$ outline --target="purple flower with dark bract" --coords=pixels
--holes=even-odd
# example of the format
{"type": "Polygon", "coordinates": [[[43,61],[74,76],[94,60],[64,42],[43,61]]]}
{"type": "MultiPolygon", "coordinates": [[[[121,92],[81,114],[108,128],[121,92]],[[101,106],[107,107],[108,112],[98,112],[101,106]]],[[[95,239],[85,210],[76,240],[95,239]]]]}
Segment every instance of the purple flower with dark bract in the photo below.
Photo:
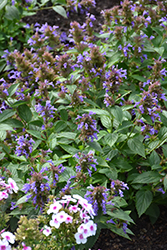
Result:
{"type": "Polygon", "coordinates": [[[87,154],[81,153],[79,153],[73,156],[76,157],[78,160],[78,164],[76,166],[76,170],[77,172],[81,172],[85,173],[86,169],[87,170],[90,177],[91,177],[92,171],[89,169],[92,168],[96,171],[97,170],[96,167],[97,161],[94,157],[93,155],[93,151],[91,151],[87,154]]]}
{"type": "Polygon", "coordinates": [[[16,136],[16,140],[18,145],[16,147],[15,153],[18,157],[19,156],[25,155],[26,157],[30,157],[28,156],[32,153],[33,149],[33,145],[35,142],[31,137],[30,139],[28,134],[25,134],[25,137],[24,135],[20,136],[16,136]]]}
{"type": "Polygon", "coordinates": [[[81,134],[80,132],[79,138],[83,141],[84,141],[88,142],[90,137],[92,142],[95,139],[93,138],[97,139],[97,133],[99,132],[96,127],[96,120],[95,120],[90,116],[94,114],[93,112],[89,112],[89,114],[83,114],[82,116],[78,115],[76,119],[76,120],[80,120],[79,121],[75,123],[78,125],[78,130],[81,130],[81,134]]]}

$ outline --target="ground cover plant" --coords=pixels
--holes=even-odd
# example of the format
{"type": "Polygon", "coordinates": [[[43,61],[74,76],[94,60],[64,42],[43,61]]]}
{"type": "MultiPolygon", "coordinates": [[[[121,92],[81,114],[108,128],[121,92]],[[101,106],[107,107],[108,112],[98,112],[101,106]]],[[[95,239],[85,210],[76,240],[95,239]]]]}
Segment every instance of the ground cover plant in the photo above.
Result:
{"type": "Polygon", "coordinates": [[[84,25],[73,21],[68,39],[60,34],[57,26],[41,25],[35,24],[33,36],[28,41],[23,52],[16,50],[12,53],[8,52],[4,54],[7,64],[6,70],[0,80],[1,101],[0,126],[1,173],[0,186],[1,220],[0,246],[7,249],[90,249],[96,241],[102,228],[107,228],[116,233],[127,238],[132,234],[128,226],[136,217],[146,213],[153,223],[159,218],[159,205],[166,203],[167,176],[166,171],[167,114],[166,85],[167,30],[166,3],[154,1],[144,2],[140,1],[135,3],[125,0],[120,7],[116,6],[111,9],[102,11],[105,22],[99,35],[93,32],[94,16],[88,13],[84,25]]]}

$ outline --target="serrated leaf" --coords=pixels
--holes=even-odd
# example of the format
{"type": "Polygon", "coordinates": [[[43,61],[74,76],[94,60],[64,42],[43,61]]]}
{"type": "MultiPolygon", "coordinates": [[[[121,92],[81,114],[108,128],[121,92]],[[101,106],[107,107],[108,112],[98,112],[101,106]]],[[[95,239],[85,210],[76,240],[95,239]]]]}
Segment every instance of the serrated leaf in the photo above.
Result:
{"type": "Polygon", "coordinates": [[[6,139],[6,135],[7,135],[6,131],[2,130],[0,132],[0,141],[4,141],[6,139]]]}
{"type": "Polygon", "coordinates": [[[131,77],[137,80],[142,82],[146,82],[148,80],[142,76],[138,75],[131,75],[131,77]]]}
{"type": "Polygon", "coordinates": [[[99,143],[95,141],[91,142],[91,141],[87,143],[89,146],[97,151],[102,153],[103,152],[101,147],[99,143]]]}
{"type": "Polygon", "coordinates": [[[65,9],[61,6],[57,6],[59,5],[52,7],[53,10],[65,18],[67,18],[67,15],[65,9]]]}
{"type": "Polygon", "coordinates": [[[159,173],[151,171],[146,171],[148,172],[144,172],[140,174],[138,174],[138,176],[133,179],[132,183],[144,183],[142,184],[146,183],[148,184],[150,183],[154,183],[159,182],[162,177],[159,173]]]}
{"type": "Polygon", "coordinates": [[[69,145],[60,144],[61,148],[62,148],[67,152],[72,155],[74,155],[79,152],[79,150],[69,145]]]}
{"type": "Polygon", "coordinates": [[[27,202],[27,198],[28,194],[25,195],[18,200],[15,205],[17,206],[26,202],[27,202]]]}
{"type": "Polygon", "coordinates": [[[14,131],[12,127],[7,124],[3,123],[0,123],[0,130],[1,130],[5,131],[10,130],[14,131]]]}
{"type": "Polygon", "coordinates": [[[164,180],[163,182],[165,191],[167,190],[167,175],[165,175],[164,180]]]}
{"type": "Polygon", "coordinates": [[[106,128],[109,129],[110,128],[111,130],[112,125],[111,120],[112,119],[107,116],[104,116],[104,115],[100,117],[102,125],[106,128]]]}
{"type": "Polygon", "coordinates": [[[138,138],[134,137],[135,138],[129,139],[127,143],[129,148],[135,153],[144,157],[145,159],[145,148],[143,144],[138,138]]]}
{"type": "Polygon", "coordinates": [[[8,88],[7,92],[8,90],[9,97],[11,97],[16,91],[20,84],[18,83],[14,84],[13,84],[8,88]]]}
{"type": "Polygon", "coordinates": [[[105,138],[106,143],[111,147],[114,145],[118,138],[118,134],[114,133],[113,134],[109,134],[105,135],[104,140],[105,138]]]}
{"type": "Polygon", "coordinates": [[[20,19],[20,14],[18,10],[15,6],[6,5],[5,10],[6,8],[5,18],[11,20],[18,19],[16,20],[20,19]]]}
{"type": "Polygon", "coordinates": [[[54,125],[55,132],[59,132],[63,130],[67,127],[67,125],[64,121],[58,120],[60,121],[57,121],[54,125]]]}
{"type": "Polygon", "coordinates": [[[153,199],[153,195],[151,191],[149,190],[139,190],[136,194],[136,207],[139,217],[145,212],[150,205],[153,199]]]}
{"type": "Polygon", "coordinates": [[[34,130],[27,130],[27,133],[31,134],[33,136],[38,139],[43,140],[47,139],[43,137],[46,137],[42,134],[41,133],[40,131],[34,130]]]}
{"type": "Polygon", "coordinates": [[[9,120],[5,121],[5,124],[7,124],[12,127],[15,128],[22,128],[24,126],[22,122],[14,118],[10,118],[12,119],[7,119],[9,120]]]}
{"type": "Polygon", "coordinates": [[[130,216],[126,213],[129,211],[126,211],[126,212],[120,209],[119,210],[117,209],[112,212],[110,211],[107,211],[107,214],[111,216],[113,218],[124,220],[128,222],[134,223],[130,216]]]}
{"type": "Polygon", "coordinates": [[[114,168],[103,168],[98,171],[98,172],[106,175],[107,178],[114,180],[116,180],[118,176],[117,173],[116,169],[114,168]]]}
{"type": "Polygon", "coordinates": [[[123,113],[122,109],[118,106],[115,106],[115,107],[111,109],[111,111],[116,120],[120,123],[122,123],[123,117],[123,113]]]}
{"type": "Polygon", "coordinates": [[[159,47],[161,48],[154,48],[155,51],[161,56],[162,56],[164,51],[164,47],[159,47]]]}
{"type": "Polygon", "coordinates": [[[151,166],[156,165],[158,165],[160,162],[160,158],[156,152],[157,151],[153,151],[150,155],[149,160],[149,162],[151,166]]]}
{"type": "Polygon", "coordinates": [[[25,104],[21,105],[18,107],[18,112],[20,117],[27,122],[30,122],[32,118],[32,113],[29,107],[25,104]]]}
{"type": "Polygon", "coordinates": [[[11,109],[7,109],[5,110],[1,113],[0,114],[0,123],[6,120],[10,117],[14,115],[15,113],[16,112],[11,109]]]}
{"type": "Polygon", "coordinates": [[[7,4],[7,0],[2,0],[0,4],[0,10],[7,4]]]}

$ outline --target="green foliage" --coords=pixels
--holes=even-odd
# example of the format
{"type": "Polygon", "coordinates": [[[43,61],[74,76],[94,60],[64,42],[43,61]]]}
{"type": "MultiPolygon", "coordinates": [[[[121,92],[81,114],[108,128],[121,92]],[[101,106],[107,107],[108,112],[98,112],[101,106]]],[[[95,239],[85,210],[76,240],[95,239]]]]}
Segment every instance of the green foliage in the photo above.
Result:
{"type": "MultiPolygon", "coordinates": [[[[159,218],[159,204],[166,204],[167,176],[167,106],[166,95],[167,79],[166,75],[167,39],[166,4],[162,7],[160,2],[150,5],[141,1],[132,7],[130,2],[124,1],[121,7],[103,11],[105,22],[99,35],[93,32],[93,17],[88,15],[84,28],[76,22],[71,23],[71,35],[73,39],[73,45],[64,45],[61,40],[59,31],[46,25],[36,29],[36,34],[30,38],[29,45],[24,44],[26,49],[14,52],[6,55],[6,61],[10,66],[1,79],[0,98],[1,105],[0,122],[0,174],[7,183],[9,177],[13,178],[19,188],[19,192],[11,193],[4,199],[5,207],[1,206],[2,211],[19,220],[21,215],[28,215],[27,221],[33,217],[35,224],[38,216],[43,214],[49,195],[53,195],[58,201],[65,195],[77,194],[85,197],[94,207],[96,214],[94,220],[98,227],[97,234],[84,244],[78,244],[78,249],[88,249],[93,246],[102,228],[108,228],[115,233],[128,238],[132,232],[126,227],[133,222],[130,212],[136,213],[140,218],[145,212],[153,223],[159,218]],[[10,201],[15,202],[17,207],[9,213],[10,201]]],[[[22,10],[9,5],[7,1],[3,1],[0,6],[3,16],[4,23],[21,18],[22,10]]],[[[50,3],[46,1],[34,1],[30,5],[31,12],[50,3]]],[[[58,7],[57,11],[64,12],[60,7],[65,6],[64,1],[52,1],[54,8],[58,7]]],[[[39,245],[33,241],[33,249],[38,249],[39,245]]],[[[26,238],[26,244],[31,244],[31,236],[29,242],[26,238]]],[[[38,233],[44,225],[39,225],[38,233]]],[[[46,244],[50,243],[46,237],[46,244]]]]}

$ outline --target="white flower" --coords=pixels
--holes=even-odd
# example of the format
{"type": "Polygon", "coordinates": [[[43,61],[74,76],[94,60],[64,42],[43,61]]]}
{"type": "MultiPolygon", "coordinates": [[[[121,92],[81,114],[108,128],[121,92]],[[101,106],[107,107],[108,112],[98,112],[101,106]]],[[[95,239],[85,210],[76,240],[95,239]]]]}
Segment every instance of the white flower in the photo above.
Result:
{"type": "Polygon", "coordinates": [[[67,216],[70,216],[68,214],[63,211],[60,211],[60,212],[56,214],[56,216],[57,220],[61,223],[66,221],[67,216]]]}
{"type": "Polygon", "coordinates": [[[52,226],[58,229],[60,225],[60,223],[57,219],[57,215],[55,214],[52,215],[52,220],[50,222],[50,226],[52,226]]]}
{"type": "Polygon", "coordinates": [[[18,188],[15,181],[11,178],[8,179],[8,184],[9,184],[11,189],[16,193],[18,192],[18,188]]]}
{"type": "Polygon", "coordinates": [[[11,250],[11,247],[6,239],[2,239],[4,240],[0,240],[0,250],[11,250]]]}
{"type": "Polygon", "coordinates": [[[59,212],[59,211],[62,207],[62,205],[57,201],[55,201],[52,205],[51,203],[49,210],[48,209],[47,214],[54,213],[55,213],[55,214],[59,212]]]}
{"type": "Polygon", "coordinates": [[[5,199],[9,198],[8,197],[8,193],[5,191],[0,191],[0,200],[5,199]]]}
{"type": "Polygon", "coordinates": [[[49,236],[51,233],[51,228],[45,225],[44,227],[43,234],[47,236],[49,236]]]}
{"type": "Polygon", "coordinates": [[[90,220],[85,224],[85,228],[86,226],[89,232],[89,236],[95,235],[96,234],[97,226],[92,220],[90,220]]]}
{"type": "Polygon", "coordinates": [[[82,223],[79,227],[77,231],[79,232],[77,233],[82,233],[85,239],[86,238],[90,236],[90,233],[88,227],[87,228],[86,224],[82,223]]]}
{"type": "Polygon", "coordinates": [[[65,195],[61,198],[64,199],[59,202],[63,202],[66,203],[71,201],[73,202],[76,202],[77,200],[73,198],[69,195],[65,195]],[[65,200],[67,201],[64,201],[65,200]]]}
{"type": "Polygon", "coordinates": [[[74,236],[75,236],[76,242],[78,244],[82,244],[80,243],[85,244],[87,242],[87,238],[84,238],[84,237],[83,233],[81,233],[77,232],[74,236]]]}
{"type": "Polygon", "coordinates": [[[80,210],[80,208],[76,205],[72,205],[69,207],[69,211],[72,212],[76,213],[76,212],[80,210]]]}
{"type": "Polygon", "coordinates": [[[73,217],[69,215],[67,215],[65,222],[66,224],[71,223],[72,223],[73,217]]]}
{"type": "Polygon", "coordinates": [[[15,240],[15,235],[10,232],[3,232],[1,235],[2,237],[12,244],[14,244],[15,240]]]}

